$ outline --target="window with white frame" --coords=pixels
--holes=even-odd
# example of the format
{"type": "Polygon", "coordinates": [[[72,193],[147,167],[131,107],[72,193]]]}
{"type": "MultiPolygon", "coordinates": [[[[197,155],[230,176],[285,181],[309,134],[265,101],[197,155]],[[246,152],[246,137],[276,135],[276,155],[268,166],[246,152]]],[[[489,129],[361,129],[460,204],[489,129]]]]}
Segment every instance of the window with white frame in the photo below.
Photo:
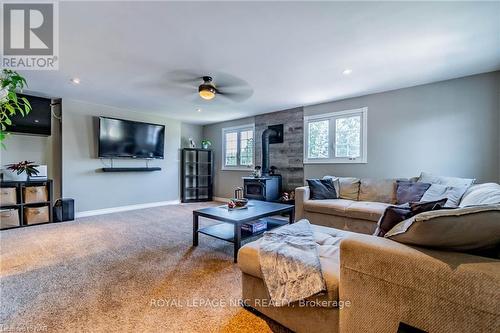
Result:
{"type": "Polygon", "coordinates": [[[226,128],[222,129],[223,145],[223,162],[222,160],[223,169],[242,169],[246,170],[254,166],[254,125],[253,125],[248,125],[226,128]]]}
{"type": "Polygon", "coordinates": [[[317,115],[307,116],[304,117],[304,127],[305,131],[304,140],[304,163],[367,163],[367,108],[361,108],[359,109],[349,110],[317,115]]]}

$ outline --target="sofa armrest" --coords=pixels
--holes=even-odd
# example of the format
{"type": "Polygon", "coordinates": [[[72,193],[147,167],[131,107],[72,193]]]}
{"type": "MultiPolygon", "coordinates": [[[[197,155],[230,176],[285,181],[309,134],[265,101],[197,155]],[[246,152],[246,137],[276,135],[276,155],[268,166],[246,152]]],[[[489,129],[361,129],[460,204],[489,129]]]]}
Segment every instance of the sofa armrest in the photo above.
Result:
{"type": "Polygon", "coordinates": [[[341,313],[341,332],[375,331],[380,332],[396,332],[400,321],[428,332],[462,332],[469,331],[484,332],[498,329],[500,310],[500,260],[486,258],[463,253],[431,250],[409,246],[379,237],[364,235],[357,235],[342,241],[340,248],[340,299],[351,302],[351,306],[341,313]]]}
{"type": "Polygon", "coordinates": [[[304,203],[310,199],[310,191],[309,186],[302,186],[304,187],[299,187],[295,189],[295,220],[297,221],[303,218],[304,218],[304,203]]]}

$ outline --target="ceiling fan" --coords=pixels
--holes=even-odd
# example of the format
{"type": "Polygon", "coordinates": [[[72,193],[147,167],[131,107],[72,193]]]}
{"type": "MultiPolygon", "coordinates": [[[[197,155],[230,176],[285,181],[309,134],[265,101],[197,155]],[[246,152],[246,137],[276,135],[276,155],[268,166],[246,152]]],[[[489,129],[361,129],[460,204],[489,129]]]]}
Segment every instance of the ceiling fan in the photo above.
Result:
{"type": "Polygon", "coordinates": [[[212,81],[214,81],[213,80],[211,76],[203,76],[202,79],[203,79],[203,83],[198,87],[199,96],[202,98],[206,100],[212,100],[218,92],[220,94],[212,81]]]}
{"type": "Polygon", "coordinates": [[[209,101],[219,96],[235,102],[241,102],[246,100],[252,96],[253,90],[247,82],[241,79],[231,75],[223,73],[216,73],[212,76],[208,75],[199,76],[189,71],[175,71],[170,73],[167,76],[171,82],[179,87],[187,88],[195,94],[197,88],[198,95],[204,100],[209,101]]]}

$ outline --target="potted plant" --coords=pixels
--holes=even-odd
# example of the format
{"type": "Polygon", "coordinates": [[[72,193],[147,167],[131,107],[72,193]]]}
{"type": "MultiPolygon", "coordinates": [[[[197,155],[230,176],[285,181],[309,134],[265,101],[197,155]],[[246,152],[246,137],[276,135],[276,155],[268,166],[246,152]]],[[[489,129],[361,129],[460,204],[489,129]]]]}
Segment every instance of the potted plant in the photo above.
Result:
{"type": "Polygon", "coordinates": [[[11,164],[6,165],[6,171],[4,171],[4,180],[17,181],[26,181],[30,177],[37,175],[40,171],[36,168],[39,166],[32,161],[22,161],[22,162],[11,164]]]}
{"type": "Polygon", "coordinates": [[[11,118],[19,112],[23,117],[31,111],[31,106],[27,99],[23,97],[18,97],[16,91],[21,90],[27,85],[26,80],[16,72],[8,69],[3,69],[0,76],[0,145],[5,148],[3,142],[8,134],[5,131],[8,126],[13,124],[11,118]]]}
{"type": "Polygon", "coordinates": [[[203,150],[204,149],[209,149],[211,147],[212,143],[210,140],[202,140],[201,145],[203,150]]]}

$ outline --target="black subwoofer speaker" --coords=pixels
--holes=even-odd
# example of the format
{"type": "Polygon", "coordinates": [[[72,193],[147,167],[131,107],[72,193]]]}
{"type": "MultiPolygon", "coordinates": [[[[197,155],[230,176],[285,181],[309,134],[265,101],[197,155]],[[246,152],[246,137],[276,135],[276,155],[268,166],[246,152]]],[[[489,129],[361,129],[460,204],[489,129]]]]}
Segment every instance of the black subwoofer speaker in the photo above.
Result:
{"type": "Polygon", "coordinates": [[[74,199],[68,198],[63,198],[57,200],[54,205],[54,218],[55,222],[59,222],[68,221],[74,220],[74,199]]]}

